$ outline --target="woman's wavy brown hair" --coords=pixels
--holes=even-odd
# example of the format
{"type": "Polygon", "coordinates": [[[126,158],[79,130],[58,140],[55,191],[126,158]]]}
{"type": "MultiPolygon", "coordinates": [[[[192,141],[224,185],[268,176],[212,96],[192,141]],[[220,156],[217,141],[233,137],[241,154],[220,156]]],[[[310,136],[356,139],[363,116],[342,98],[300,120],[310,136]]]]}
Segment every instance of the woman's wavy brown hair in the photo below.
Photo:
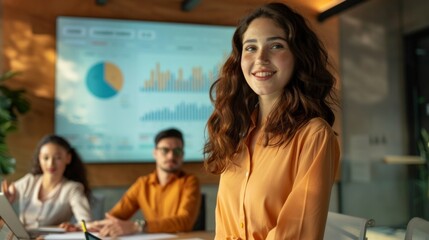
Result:
{"type": "Polygon", "coordinates": [[[66,139],[57,135],[45,135],[39,142],[33,155],[32,160],[32,166],[30,172],[34,175],[39,175],[43,174],[39,159],[41,148],[45,145],[50,143],[55,144],[65,149],[71,156],[71,162],[67,165],[63,174],[64,177],[70,180],[78,182],[82,184],[84,188],[84,192],[89,201],[91,198],[91,190],[88,182],[87,177],[85,166],[80,156],[77,152],[69,143],[66,139]]]}
{"type": "Polygon", "coordinates": [[[271,19],[284,29],[288,44],[295,59],[295,68],[290,82],[286,85],[280,98],[269,115],[264,128],[264,145],[277,146],[288,143],[298,130],[311,119],[317,117],[324,118],[332,127],[335,117],[331,106],[338,104],[333,90],[335,83],[335,77],[328,71],[328,55],[323,45],[317,36],[309,27],[303,17],[282,3],[270,3],[259,8],[243,19],[234,33],[232,41],[232,52],[221,69],[219,79],[214,82],[210,90],[210,98],[214,106],[214,110],[207,123],[208,139],[204,145],[205,166],[208,171],[218,174],[222,173],[233,162],[234,156],[245,146],[245,142],[251,122],[251,115],[258,104],[258,95],[250,88],[245,79],[241,67],[241,62],[243,34],[254,19],[263,17],[271,19]]]}

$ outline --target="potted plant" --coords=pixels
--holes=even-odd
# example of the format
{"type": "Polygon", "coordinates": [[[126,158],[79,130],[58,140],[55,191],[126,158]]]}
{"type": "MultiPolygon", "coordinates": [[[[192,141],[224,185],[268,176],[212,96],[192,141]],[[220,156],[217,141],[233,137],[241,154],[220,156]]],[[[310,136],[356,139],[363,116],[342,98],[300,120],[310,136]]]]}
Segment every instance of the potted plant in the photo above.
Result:
{"type": "Polygon", "coordinates": [[[18,115],[26,113],[30,109],[30,105],[28,100],[24,96],[26,90],[20,89],[16,90],[12,89],[5,85],[6,81],[11,79],[16,76],[18,72],[11,71],[7,71],[6,73],[0,75],[0,180],[4,174],[5,175],[12,173],[15,169],[15,159],[10,156],[6,142],[6,137],[8,133],[17,129],[18,121],[18,115]]]}

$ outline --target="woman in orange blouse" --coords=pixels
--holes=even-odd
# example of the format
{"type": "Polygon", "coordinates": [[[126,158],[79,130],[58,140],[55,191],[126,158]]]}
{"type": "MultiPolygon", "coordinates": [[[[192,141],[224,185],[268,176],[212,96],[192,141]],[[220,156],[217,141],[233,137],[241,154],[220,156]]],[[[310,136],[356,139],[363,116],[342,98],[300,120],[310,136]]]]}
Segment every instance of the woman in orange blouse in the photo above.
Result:
{"type": "Polygon", "coordinates": [[[332,108],[337,103],[333,90],[336,81],[327,68],[328,58],[326,51],[314,32],[308,27],[303,17],[282,3],[272,3],[261,7],[244,18],[234,33],[232,52],[221,70],[220,77],[211,87],[211,96],[215,109],[208,121],[207,126],[209,137],[204,147],[206,168],[213,173],[221,174],[216,209],[216,239],[258,239],[301,240],[322,239],[326,221],[331,190],[338,169],[340,152],[336,135],[332,129],[335,118],[332,108]]]}

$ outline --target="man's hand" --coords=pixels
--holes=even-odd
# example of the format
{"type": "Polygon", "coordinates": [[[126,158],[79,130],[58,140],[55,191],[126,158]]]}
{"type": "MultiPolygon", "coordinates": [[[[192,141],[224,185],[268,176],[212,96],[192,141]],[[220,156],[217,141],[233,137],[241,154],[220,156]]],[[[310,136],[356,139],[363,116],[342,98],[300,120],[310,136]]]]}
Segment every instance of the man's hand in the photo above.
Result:
{"type": "Polygon", "coordinates": [[[133,234],[138,232],[138,226],[132,221],[128,221],[119,219],[107,213],[106,212],[105,219],[101,221],[98,222],[102,225],[103,225],[99,231],[99,235],[102,237],[106,237],[109,236],[114,237],[133,234]]]}
{"type": "MultiPolygon", "coordinates": [[[[100,230],[111,220],[104,219],[103,220],[99,220],[90,222],[86,222],[86,227],[88,232],[100,232],[100,230]]],[[[77,227],[81,230],[82,230],[80,225],[77,227]]]]}

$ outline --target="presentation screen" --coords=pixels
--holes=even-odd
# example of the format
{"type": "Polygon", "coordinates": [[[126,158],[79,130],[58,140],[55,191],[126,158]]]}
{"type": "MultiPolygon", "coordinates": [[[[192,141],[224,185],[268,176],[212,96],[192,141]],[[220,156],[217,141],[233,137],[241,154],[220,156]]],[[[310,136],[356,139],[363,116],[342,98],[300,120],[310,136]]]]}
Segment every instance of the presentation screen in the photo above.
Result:
{"type": "Polygon", "coordinates": [[[133,162],[153,162],[154,136],[161,130],[175,127],[183,132],[185,143],[185,161],[203,161],[202,152],[206,137],[206,122],[213,109],[209,96],[209,88],[218,75],[221,66],[231,51],[231,41],[235,27],[189,24],[68,17],[58,17],[57,23],[56,93],[55,98],[55,132],[69,140],[85,162],[94,163],[133,162]]]}

